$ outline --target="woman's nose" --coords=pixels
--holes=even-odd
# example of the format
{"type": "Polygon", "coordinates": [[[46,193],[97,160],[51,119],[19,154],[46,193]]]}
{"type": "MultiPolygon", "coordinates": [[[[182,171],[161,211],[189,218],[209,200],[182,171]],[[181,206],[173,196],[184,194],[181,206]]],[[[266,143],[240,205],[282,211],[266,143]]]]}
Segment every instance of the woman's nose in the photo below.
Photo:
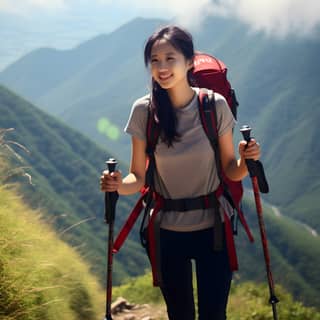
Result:
{"type": "Polygon", "coordinates": [[[159,61],[157,64],[157,69],[160,71],[164,71],[168,69],[168,65],[166,61],[159,61]]]}

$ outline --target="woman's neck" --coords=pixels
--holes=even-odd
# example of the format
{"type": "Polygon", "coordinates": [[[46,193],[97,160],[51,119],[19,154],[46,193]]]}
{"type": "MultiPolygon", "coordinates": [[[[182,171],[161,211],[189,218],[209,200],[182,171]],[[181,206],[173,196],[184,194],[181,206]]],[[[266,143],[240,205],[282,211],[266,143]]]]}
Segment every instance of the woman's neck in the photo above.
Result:
{"type": "Polygon", "coordinates": [[[177,108],[182,108],[189,104],[194,96],[194,91],[190,86],[186,86],[185,88],[177,90],[172,90],[168,89],[168,94],[169,96],[173,107],[179,109],[177,108]]]}

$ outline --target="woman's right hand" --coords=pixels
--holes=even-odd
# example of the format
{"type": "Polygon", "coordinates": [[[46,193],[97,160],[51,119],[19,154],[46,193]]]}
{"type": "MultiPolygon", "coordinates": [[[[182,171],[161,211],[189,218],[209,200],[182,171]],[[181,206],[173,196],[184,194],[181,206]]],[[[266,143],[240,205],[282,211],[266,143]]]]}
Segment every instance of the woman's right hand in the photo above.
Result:
{"type": "Polygon", "coordinates": [[[122,183],[122,175],[120,171],[118,170],[115,171],[110,173],[108,170],[104,170],[100,178],[100,188],[102,192],[112,192],[117,191],[122,183]]]}

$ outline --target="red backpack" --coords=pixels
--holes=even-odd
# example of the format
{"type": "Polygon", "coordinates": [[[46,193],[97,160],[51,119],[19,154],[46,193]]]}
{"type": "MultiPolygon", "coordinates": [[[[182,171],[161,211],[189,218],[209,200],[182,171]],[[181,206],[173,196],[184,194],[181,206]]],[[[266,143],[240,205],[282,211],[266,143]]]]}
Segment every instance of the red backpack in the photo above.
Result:
{"type": "MultiPolygon", "coordinates": [[[[217,169],[221,182],[220,187],[214,193],[200,197],[189,199],[180,199],[176,200],[168,199],[164,199],[154,191],[153,177],[155,170],[155,163],[154,152],[160,134],[151,107],[149,110],[147,126],[147,145],[148,163],[146,173],[146,184],[141,192],[141,196],[125,224],[122,228],[114,243],[114,253],[116,253],[121,247],[141,212],[144,208],[144,214],[141,225],[140,232],[142,245],[147,248],[151,263],[154,285],[158,285],[161,281],[161,276],[157,269],[157,259],[155,250],[157,240],[155,234],[155,229],[154,224],[156,220],[156,214],[168,205],[175,208],[178,207],[180,211],[194,209],[194,203],[201,203],[201,208],[211,208],[217,205],[216,201],[222,197],[228,200],[228,205],[219,201],[219,205],[231,207],[233,213],[226,213],[227,209],[223,208],[225,212],[224,217],[226,238],[231,270],[237,270],[238,266],[233,235],[237,233],[237,221],[239,219],[245,229],[250,241],[253,241],[253,237],[248,227],[241,209],[241,201],[243,193],[242,183],[229,180],[224,173],[221,166],[219,153],[218,142],[217,120],[214,95],[209,93],[207,89],[211,90],[224,96],[235,118],[236,118],[238,103],[234,92],[227,78],[227,69],[224,63],[216,58],[207,54],[201,53],[196,53],[194,60],[194,67],[191,82],[193,86],[206,89],[201,89],[199,95],[199,112],[202,125],[213,149],[215,150],[217,169]]],[[[217,232],[218,228],[215,224],[215,235],[218,237],[223,234],[217,232]]],[[[220,217],[216,221],[220,220],[221,227],[222,226],[220,217]]]]}
{"type": "Polygon", "coordinates": [[[235,93],[230,84],[227,78],[227,68],[223,62],[214,57],[204,53],[196,53],[194,61],[194,68],[192,76],[192,85],[196,86],[200,88],[205,88],[210,89],[224,96],[235,118],[237,118],[237,111],[238,103],[236,98],[235,93]]]}

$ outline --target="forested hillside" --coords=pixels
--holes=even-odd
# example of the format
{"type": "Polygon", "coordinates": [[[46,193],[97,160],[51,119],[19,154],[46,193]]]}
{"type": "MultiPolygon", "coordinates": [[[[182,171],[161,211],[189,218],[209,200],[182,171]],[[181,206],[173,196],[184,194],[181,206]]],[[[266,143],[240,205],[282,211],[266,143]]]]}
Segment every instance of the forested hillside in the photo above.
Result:
{"type": "MultiPolygon", "coordinates": [[[[105,272],[107,240],[107,227],[104,221],[104,196],[99,189],[99,178],[102,171],[105,167],[105,162],[111,155],[78,132],[67,127],[59,121],[41,111],[23,99],[4,88],[0,86],[0,128],[14,128],[15,130],[7,133],[7,140],[16,142],[24,146],[29,152],[12,145],[21,156],[23,161],[17,165],[25,167],[26,172],[32,176],[32,185],[24,178],[20,186],[20,191],[24,196],[24,200],[34,208],[40,208],[48,213],[43,217],[55,226],[57,232],[62,239],[78,249],[90,263],[92,268],[100,278],[104,279],[105,272]]],[[[119,258],[115,263],[115,284],[130,275],[138,275],[147,266],[146,259],[139,244],[129,241],[127,247],[119,254],[119,258]]],[[[116,227],[122,224],[133,203],[133,199],[125,198],[119,201],[116,227]]],[[[126,170],[125,164],[119,162],[119,168],[126,170]]]]}

